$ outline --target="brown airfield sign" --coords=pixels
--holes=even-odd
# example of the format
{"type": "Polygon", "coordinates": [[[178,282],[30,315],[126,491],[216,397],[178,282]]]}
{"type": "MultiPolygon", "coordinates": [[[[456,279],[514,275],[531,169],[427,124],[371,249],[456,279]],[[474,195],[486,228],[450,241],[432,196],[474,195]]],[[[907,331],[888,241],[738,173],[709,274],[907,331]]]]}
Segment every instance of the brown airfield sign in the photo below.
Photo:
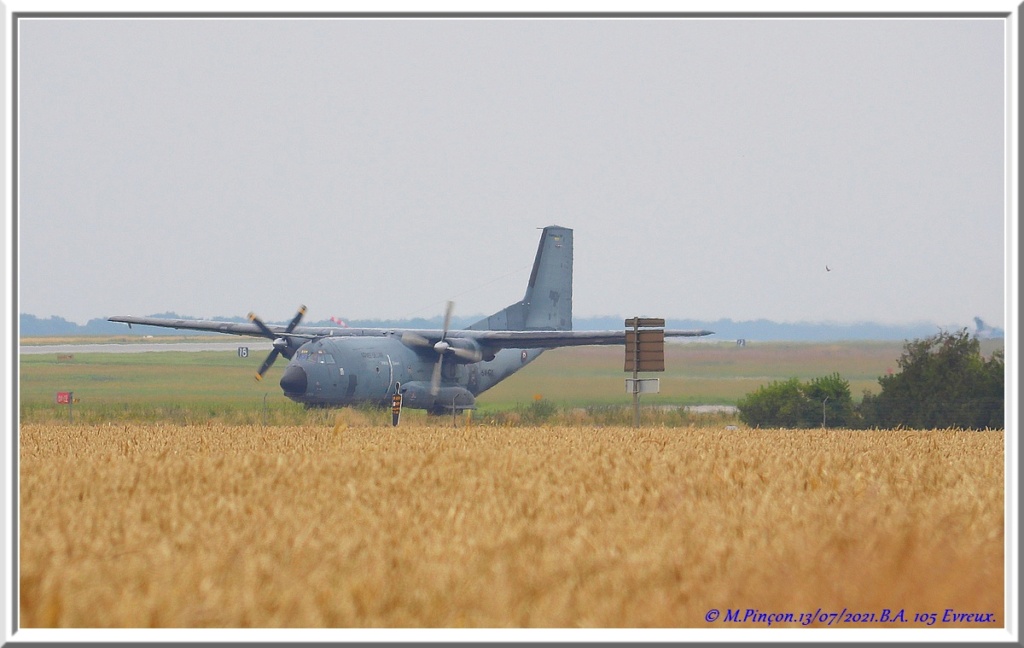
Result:
{"type": "MultiPolygon", "coordinates": [[[[664,371],[664,342],[665,338],[664,330],[641,330],[635,328],[625,330],[625,360],[624,371],[664,371]]],[[[649,319],[648,321],[664,322],[664,320],[655,320],[649,319]]]]}

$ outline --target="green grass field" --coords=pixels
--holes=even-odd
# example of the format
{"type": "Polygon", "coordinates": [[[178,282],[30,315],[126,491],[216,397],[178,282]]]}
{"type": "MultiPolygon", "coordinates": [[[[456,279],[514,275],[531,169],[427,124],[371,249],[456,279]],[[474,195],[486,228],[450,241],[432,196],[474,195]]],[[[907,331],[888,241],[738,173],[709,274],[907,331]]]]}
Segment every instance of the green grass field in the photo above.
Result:
{"type": "MultiPolygon", "coordinates": [[[[59,359],[57,354],[21,355],[18,391],[22,421],[67,420],[69,407],[55,403],[57,391],[72,391],[77,400],[70,415],[81,421],[168,420],[189,423],[200,421],[294,423],[327,414],[309,411],[285,398],[277,385],[286,363],[279,360],[260,383],[252,378],[264,357],[260,352],[241,359],[235,351],[167,352],[145,353],[75,353],[72,359],[59,359]]],[[[859,401],[865,391],[878,392],[878,377],[899,369],[897,362],[905,343],[895,342],[787,343],[750,342],[745,348],[730,342],[696,342],[666,345],[666,371],[642,375],[661,379],[661,392],[642,397],[642,405],[676,406],[706,404],[735,405],[740,398],[767,383],[794,377],[805,380],[837,372],[850,383],[854,399],[859,401]]],[[[478,415],[526,407],[542,399],[561,408],[631,405],[631,398],[624,390],[623,347],[580,347],[551,350],[514,376],[478,397],[478,415]]],[[[987,354],[1002,346],[1002,340],[984,341],[981,349],[987,354]]]]}
{"type": "MultiPolygon", "coordinates": [[[[666,371],[644,376],[660,378],[661,393],[644,397],[645,402],[656,404],[734,404],[746,394],[771,381],[796,377],[802,380],[838,372],[851,383],[851,389],[858,399],[865,389],[877,390],[877,378],[891,368],[895,369],[902,343],[847,343],[825,344],[771,343],[754,344],[741,348],[730,342],[716,343],[703,342],[666,345],[666,371]]],[[[563,403],[610,404],[628,401],[624,386],[623,351],[621,347],[586,347],[573,349],[556,349],[545,354],[529,368],[531,381],[506,381],[485,394],[484,398],[498,402],[526,402],[536,394],[563,403]]]]}

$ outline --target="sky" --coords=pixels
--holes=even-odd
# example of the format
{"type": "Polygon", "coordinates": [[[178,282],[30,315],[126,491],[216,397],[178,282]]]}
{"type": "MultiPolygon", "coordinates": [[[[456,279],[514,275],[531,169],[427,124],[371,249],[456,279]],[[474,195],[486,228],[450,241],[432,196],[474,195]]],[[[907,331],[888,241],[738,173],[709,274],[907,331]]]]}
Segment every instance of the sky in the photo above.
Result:
{"type": "Polygon", "coordinates": [[[1008,243],[1006,22],[1002,19],[760,18],[217,19],[21,19],[17,24],[17,311],[83,323],[92,318],[169,312],[205,318],[258,314],[268,321],[287,321],[301,303],[308,307],[306,320],[435,317],[451,298],[459,315],[489,314],[523,298],[541,228],[553,224],[574,229],[574,315],[822,322],[932,323],[973,328],[973,316],[1003,327],[1007,294],[1008,243]]]}

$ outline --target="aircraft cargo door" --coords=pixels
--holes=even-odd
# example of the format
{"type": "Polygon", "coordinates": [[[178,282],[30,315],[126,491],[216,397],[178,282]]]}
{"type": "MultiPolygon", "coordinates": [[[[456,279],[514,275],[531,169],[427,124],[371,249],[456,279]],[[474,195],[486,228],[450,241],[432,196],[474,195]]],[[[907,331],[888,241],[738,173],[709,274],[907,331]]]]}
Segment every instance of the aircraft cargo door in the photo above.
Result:
{"type": "Polygon", "coordinates": [[[401,361],[393,357],[390,353],[375,352],[372,357],[367,357],[367,365],[368,373],[366,385],[362,385],[362,390],[371,398],[389,402],[391,396],[394,392],[394,383],[401,380],[402,375],[401,371],[402,367],[401,361]]]}
{"type": "Polygon", "coordinates": [[[370,390],[370,396],[375,398],[388,399],[394,392],[394,383],[404,377],[402,361],[385,353],[380,358],[376,358],[375,366],[371,378],[373,386],[370,390]]]}

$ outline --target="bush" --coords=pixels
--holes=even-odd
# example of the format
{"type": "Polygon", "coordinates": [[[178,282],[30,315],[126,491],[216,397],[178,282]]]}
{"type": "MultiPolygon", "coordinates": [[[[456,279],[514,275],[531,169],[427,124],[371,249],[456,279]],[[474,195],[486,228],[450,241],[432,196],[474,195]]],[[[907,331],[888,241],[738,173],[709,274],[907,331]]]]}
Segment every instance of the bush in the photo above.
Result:
{"type": "Polygon", "coordinates": [[[822,426],[837,427],[851,427],[856,420],[848,381],[835,374],[803,383],[796,378],[769,383],[738,401],[739,417],[742,422],[752,427],[807,428],[822,426]]]}
{"type": "Polygon", "coordinates": [[[528,425],[539,425],[547,422],[557,413],[559,409],[556,403],[543,399],[536,399],[532,403],[521,410],[522,420],[528,425]]]}
{"type": "Polygon", "coordinates": [[[907,427],[920,429],[953,428],[978,429],[1003,427],[1005,368],[1003,351],[996,351],[987,361],[981,354],[979,340],[963,329],[956,333],[941,332],[935,336],[907,343],[899,361],[900,373],[879,377],[881,392],[877,395],[866,394],[861,405],[864,426],[880,428],[907,427]]]}

